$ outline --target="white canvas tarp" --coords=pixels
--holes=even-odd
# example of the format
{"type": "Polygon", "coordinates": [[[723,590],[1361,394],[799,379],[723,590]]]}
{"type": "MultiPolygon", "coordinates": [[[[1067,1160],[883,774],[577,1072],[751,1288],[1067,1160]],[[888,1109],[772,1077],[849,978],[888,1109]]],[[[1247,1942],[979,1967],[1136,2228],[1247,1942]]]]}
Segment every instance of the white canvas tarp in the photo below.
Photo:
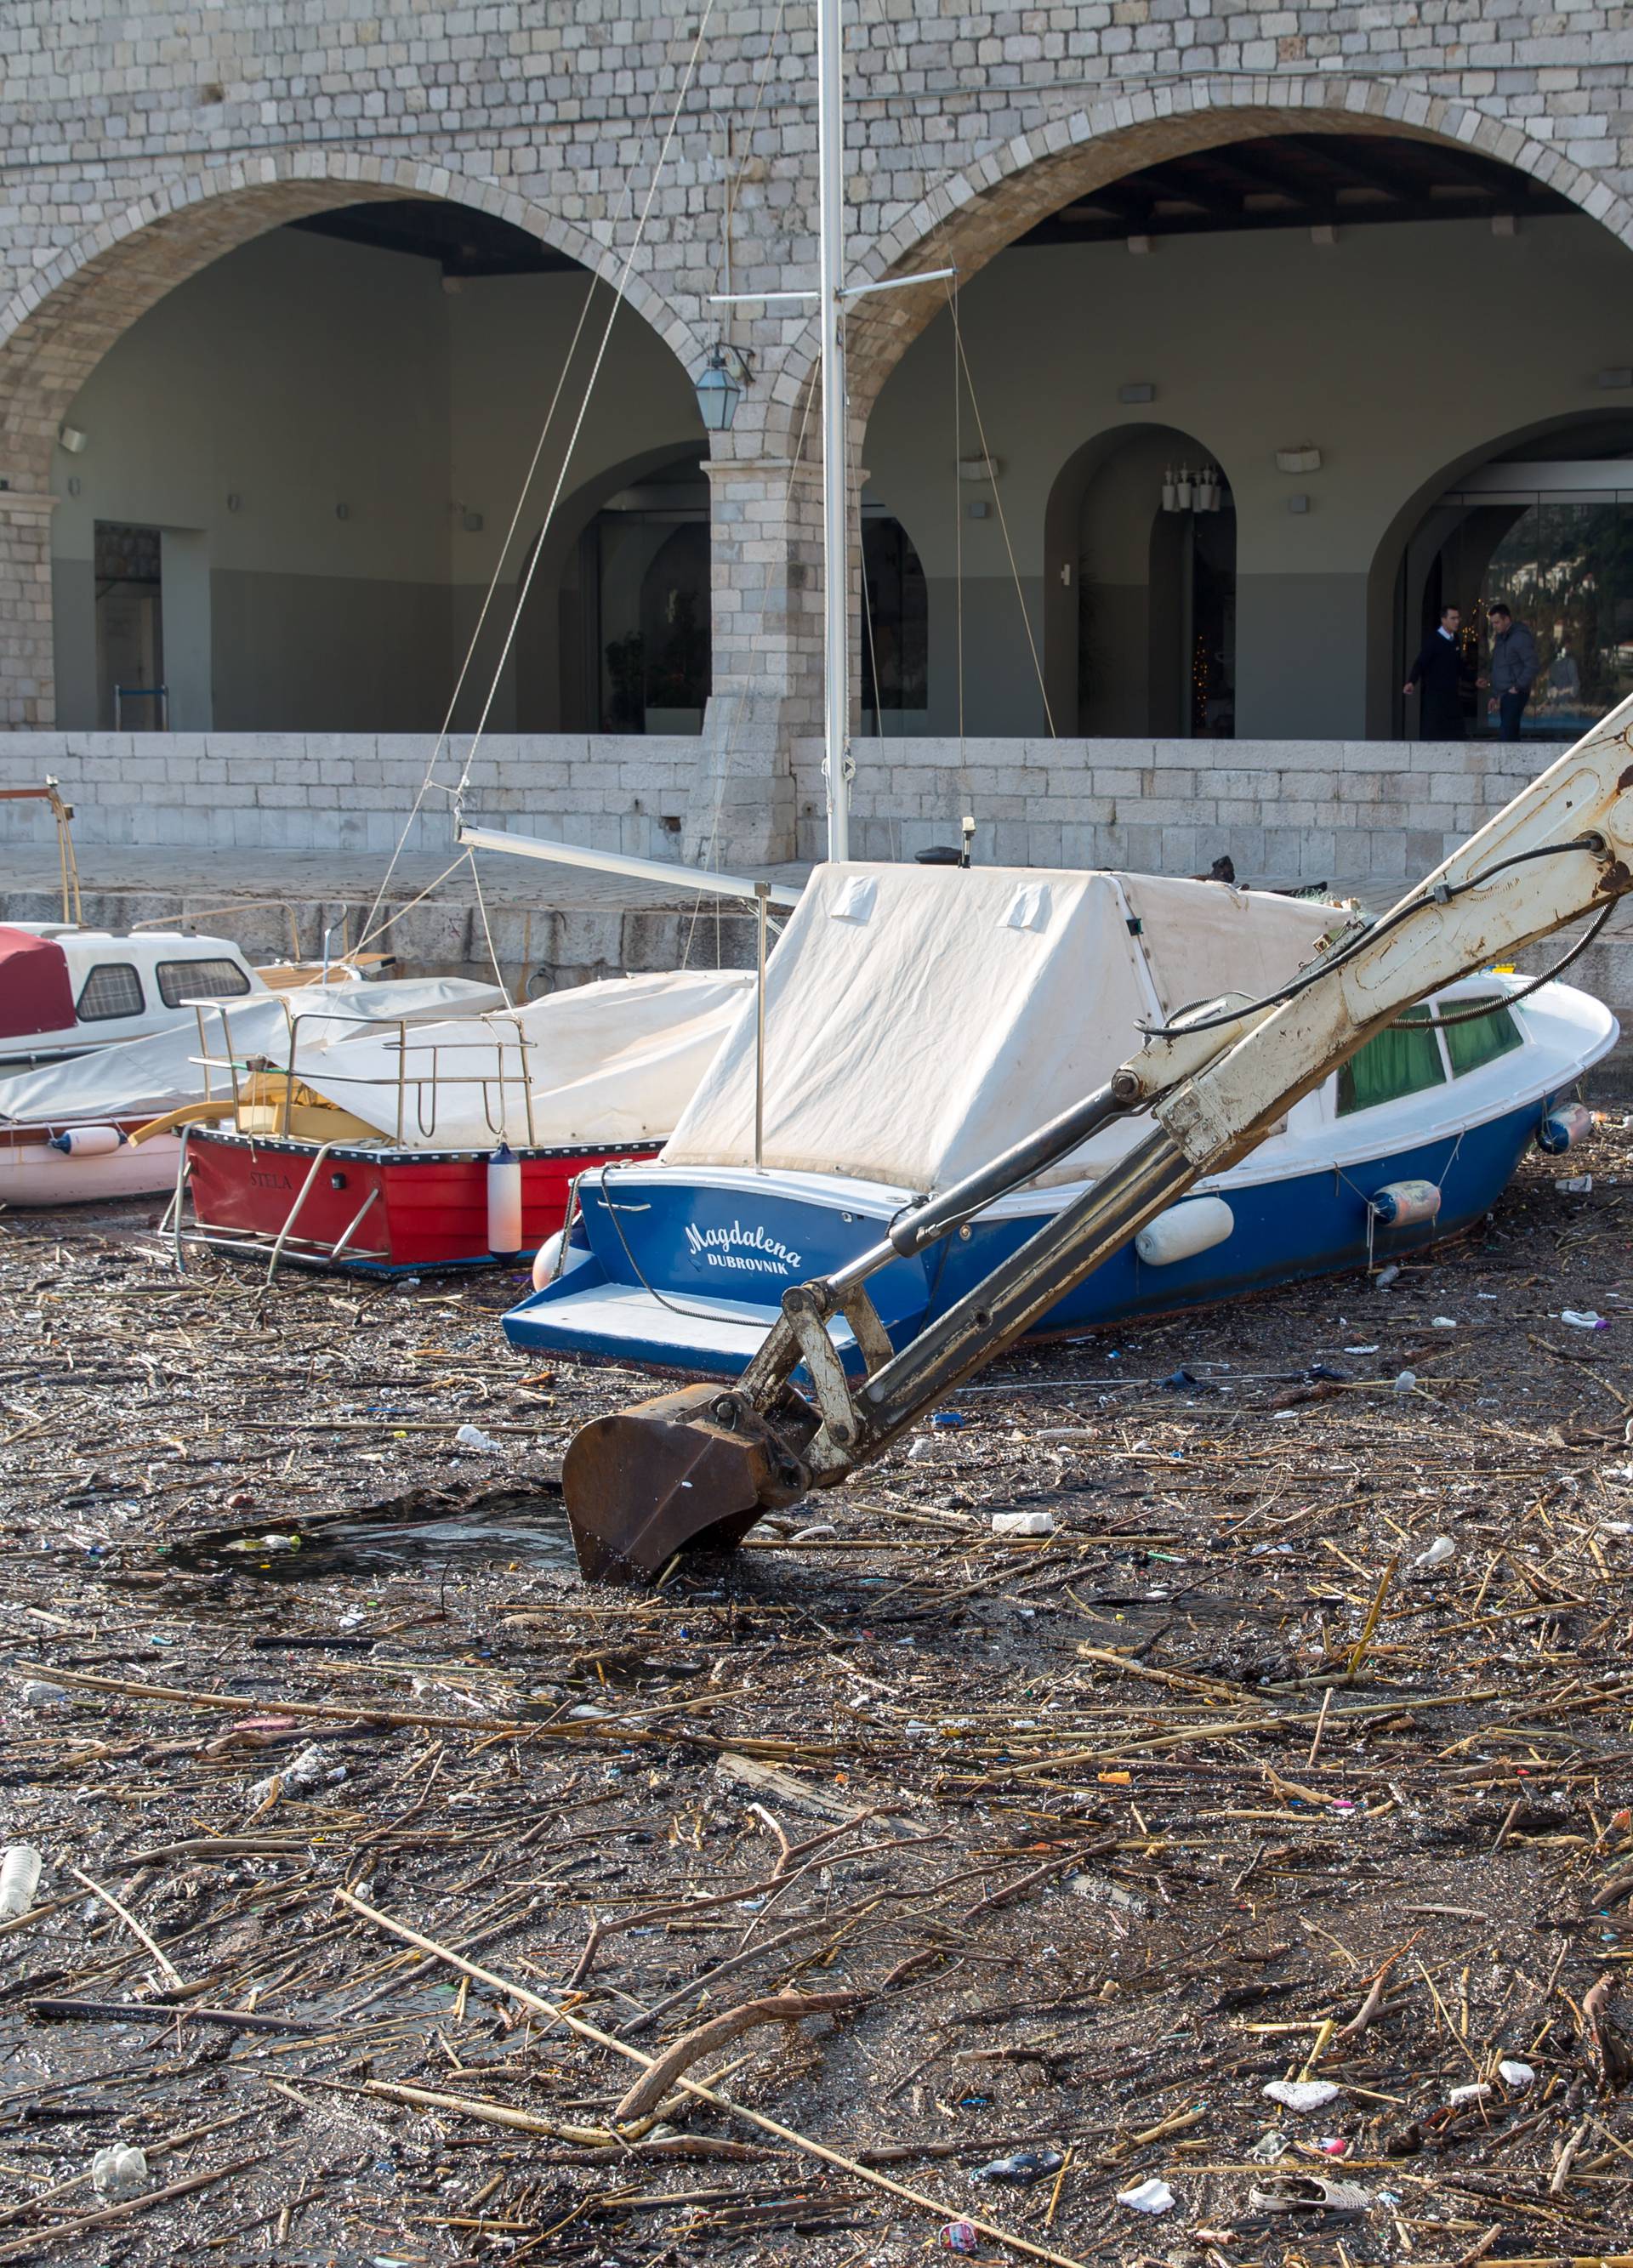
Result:
{"type": "Polygon", "coordinates": [[[306,1086],[375,1127],[385,1139],[422,1148],[467,1149],[491,1145],[502,1137],[514,1148],[659,1142],[673,1129],[728,1032],[744,1011],[753,1027],[752,973],[681,971],[617,978],[559,991],[514,1011],[421,1025],[400,1045],[396,1035],[370,1034],[341,1049],[298,1047],[293,1069],[306,1086]]]}
{"type": "MultiPolygon", "coordinates": [[[[1139,1026],[1230,990],[1254,995],[1291,976],[1339,917],[1332,908],[1208,883],[1071,871],[846,865],[818,867],[770,960],[767,980],[764,1161],[768,1167],[846,1174],[925,1192],[949,1186],[1094,1090],[1140,1043],[1139,1026]]],[[[753,1162],[755,1033],[746,1018],[719,1056],[662,1153],[667,1164],[742,1166],[753,1162]]],[[[1054,1178],[1103,1166],[1134,1137],[1122,1123],[1055,1169],[1054,1178]]]]}
{"type": "MultiPolygon", "coordinates": [[[[203,1052],[225,1055],[224,1018],[235,1055],[264,1054],[281,1064],[287,1056],[293,1018],[303,1046],[344,1045],[381,1020],[420,1021],[459,1012],[476,1015],[503,1005],[504,995],[498,986],[451,977],[360,982],[252,994],[240,1000],[207,1006],[204,1023],[206,1049],[202,1049],[197,1020],[190,1017],[166,1032],[101,1049],[0,1081],[0,1122],[53,1125],[93,1123],[139,1115],[156,1116],[203,1096],[206,1077],[197,1060],[203,1052]]],[[[211,1093],[218,1094],[227,1086],[225,1073],[211,1074],[211,1093]]]]}

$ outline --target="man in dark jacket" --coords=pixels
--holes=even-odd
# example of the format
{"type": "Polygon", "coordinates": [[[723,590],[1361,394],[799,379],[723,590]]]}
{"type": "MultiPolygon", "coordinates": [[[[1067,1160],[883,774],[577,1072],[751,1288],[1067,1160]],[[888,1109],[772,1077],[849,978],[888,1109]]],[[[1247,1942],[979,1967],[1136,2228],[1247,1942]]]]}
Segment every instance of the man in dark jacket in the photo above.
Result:
{"type": "Polygon", "coordinates": [[[1465,736],[1462,701],[1463,666],[1459,640],[1461,611],[1454,605],[1443,608],[1437,628],[1430,634],[1413,666],[1402,691],[1408,696],[1422,690],[1419,738],[1425,740],[1461,740],[1465,736]]]}
{"type": "Polygon", "coordinates": [[[1537,671],[1538,659],[1534,637],[1526,625],[1513,619],[1507,603],[1496,600],[1489,609],[1493,638],[1490,681],[1499,714],[1499,739],[1504,742],[1520,740],[1520,724],[1537,671]]]}

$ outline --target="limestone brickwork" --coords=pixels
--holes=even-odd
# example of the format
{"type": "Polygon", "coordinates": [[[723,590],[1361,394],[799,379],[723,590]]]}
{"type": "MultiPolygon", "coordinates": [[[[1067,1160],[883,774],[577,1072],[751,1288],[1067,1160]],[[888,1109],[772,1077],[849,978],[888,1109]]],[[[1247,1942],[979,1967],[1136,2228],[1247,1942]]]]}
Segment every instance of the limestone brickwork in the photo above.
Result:
{"type": "MultiPolygon", "coordinates": [[[[802,805],[786,751],[816,716],[820,578],[810,490],[816,325],[799,305],[721,312],[707,304],[729,264],[737,290],[782,290],[814,278],[814,26],[804,8],[711,0],[689,15],[624,0],[444,6],[386,0],[370,14],[325,0],[225,0],[203,10],[130,0],[18,0],[0,13],[0,154],[6,224],[0,239],[0,725],[44,727],[53,720],[46,505],[56,431],[78,385],[114,339],[171,286],[257,232],[314,210],[377,195],[452,198],[493,211],[603,273],[694,373],[724,326],[756,361],[734,431],[715,441],[715,690],[686,824],[688,846],[751,857],[787,853],[802,805]]],[[[1633,244],[1633,7],[1522,0],[1362,0],[1274,8],[1224,0],[1085,0],[1039,7],[927,8],[917,0],[862,0],[847,12],[850,268],[875,278],[952,262],[966,276],[1043,215],[1100,182],[1183,149],[1281,131],[1401,132],[1469,144],[1533,174],[1633,244]]],[[[941,296],[935,285],[857,301],[851,321],[852,407],[859,459],[869,404],[941,296]]]]}

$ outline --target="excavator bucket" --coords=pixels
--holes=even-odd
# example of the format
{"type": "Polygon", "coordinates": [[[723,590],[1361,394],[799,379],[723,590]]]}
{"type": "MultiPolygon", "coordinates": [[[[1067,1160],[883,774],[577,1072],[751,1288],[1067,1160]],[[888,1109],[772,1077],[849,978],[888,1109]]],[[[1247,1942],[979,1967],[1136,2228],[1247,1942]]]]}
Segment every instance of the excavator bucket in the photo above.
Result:
{"type": "Polygon", "coordinates": [[[563,1464],[563,1484],[570,1528],[581,1573],[587,1580],[627,1585],[654,1580],[676,1552],[685,1548],[734,1549],[764,1511],[796,1502],[809,1487],[809,1476],[790,1449],[746,1404],[722,1387],[704,1384],[682,1388],[587,1424],[573,1438],[563,1464]]]}

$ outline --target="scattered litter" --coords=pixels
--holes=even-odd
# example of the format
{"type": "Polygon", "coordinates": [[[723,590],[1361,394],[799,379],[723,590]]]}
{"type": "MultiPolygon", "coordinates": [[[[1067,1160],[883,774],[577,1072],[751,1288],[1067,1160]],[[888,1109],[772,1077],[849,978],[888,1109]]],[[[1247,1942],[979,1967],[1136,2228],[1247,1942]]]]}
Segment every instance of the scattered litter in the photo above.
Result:
{"type": "Polygon", "coordinates": [[[502,1453],[502,1444],[473,1424],[466,1423],[459,1426],[454,1436],[454,1447],[474,1453],[496,1454],[502,1453]]]}
{"type": "Polygon", "coordinates": [[[930,1421],[933,1426],[942,1428],[962,1428],[965,1424],[965,1419],[962,1414],[955,1410],[939,1410],[933,1413],[930,1421]]]}
{"type": "Polygon", "coordinates": [[[1403,1395],[1412,1392],[1417,1385],[1417,1374],[1408,1367],[1397,1374],[1393,1381],[1393,1392],[1403,1395]]]}
{"type": "Polygon", "coordinates": [[[1099,1437],[1095,1429],[1077,1426],[1060,1426],[1040,1429],[1032,1438],[1041,1441],[1087,1443],[1096,1441],[1099,1437]]]}
{"type": "Polygon", "coordinates": [[[941,2242],[943,2248],[961,2252],[972,2252],[978,2248],[979,2234],[973,2224],[966,2220],[958,2220],[945,2225],[941,2231],[941,2242]]]}
{"type": "Polygon", "coordinates": [[[1412,1564],[1415,1569],[1430,1570],[1444,1565],[1455,1557],[1457,1548],[1453,1539],[1444,1535],[1437,1535],[1426,1549],[1415,1557],[1412,1564]]]}
{"type": "Polygon", "coordinates": [[[0,1918],[16,1918],[26,1914],[31,1909],[43,1864],[41,1853],[31,1845],[20,1845],[8,1847],[0,1864],[0,1918]]]}
{"type": "Polygon", "coordinates": [[[68,1714],[71,1705],[69,1695],[63,1688],[42,1680],[31,1679],[24,1682],[20,1689],[20,1698],[24,1705],[38,1713],[51,1715],[68,1714]]]}
{"type": "Polygon", "coordinates": [[[1287,2153],[1290,2146],[1289,2138],[1278,2130],[1270,2130],[1251,2146],[1247,2155],[1259,2162],[1274,2163],[1287,2153]]]}
{"type": "Polygon", "coordinates": [[[1593,1185],[1593,1176],[1590,1172],[1560,1178],[1555,1182],[1555,1191],[1563,1195],[1585,1195],[1592,1191],[1593,1185]]]}
{"type": "Polygon", "coordinates": [[[254,1784],[249,1792],[251,1801],[257,1806],[286,1797],[308,1795],[328,1781],[345,1778],[345,1767],[333,1768],[329,1754],[320,1746],[314,1745],[303,1749],[289,1765],[254,1784]]]}
{"type": "Polygon", "coordinates": [[[797,1529],[790,1540],[797,1543],[801,1543],[836,1537],[838,1533],[837,1528],[831,1523],[816,1523],[797,1529]]]}
{"type": "Polygon", "coordinates": [[[1031,2183],[1058,2169],[1063,2162],[1062,2153],[1050,2149],[1023,2149],[992,2161],[972,2171],[970,2177],[974,2182],[997,2182],[1018,2184],[1031,2183]]]}
{"type": "Polygon", "coordinates": [[[1025,1536],[1046,1536],[1053,1534],[1058,1525],[1054,1513],[1046,1511],[997,1512],[992,1515],[991,1526],[995,1535],[1025,1536]]]}
{"type": "Polygon", "coordinates": [[[1373,1278],[1375,1288],[1378,1290],[1385,1290],[1394,1284],[1401,1272],[1399,1264],[1392,1263],[1378,1271],[1373,1278]]]}
{"type": "Polygon", "coordinates": [[[148,2165],[144,2152],[140,2147],[115,2145],[98,2150],[92,2160],[91,2176],[92,2185],[99,2197],[107,2201],[126,2198],[140,2192],[148,2183],[148,2165]]]}
{"type": "Polygon", "coordinates": [[[1291,2173],[1274,2176],[1267,2186],[1251,2191],[1249,2203],[1253,2210],[1275,2212],[1324,2211],[1352,2215],[1370,2210],[1375,2202],[1374,2194],[1357,2183],[1331,2180],[1322,2176],[1291,2173]]]}
{"type": "Polygon", "coordinates": [[[256,1537],[240,1538],[227,1544],[225,1549],[229,1551],[245,1554],[268,1553],[272,1554],[293,1552],[299,1549],[299,1535],[272,1531],[256,1537]]]}
{"type": "MultiPolygon", "coordinates": [[[[1136,1893],[1103,1877],[1089,1874],[1079,1874],[1069,1878],[1068,1886],[1075,1895],[1107,1903],[1134,1915],[1143,1917],[1150,1911],[1149,1902],[1136,1893]]],[[[1107,1775],[1102,1777],[1113,1778],[1127,1776],[1107,1775]]]]}
{"type": "Polygon", "coordinates": [[[1526,2061],[1516,2059],[1504,2059],[1497,2064],[1498,2075],[1507,2088],[1516,2091],[1522,2090],[1534,2083],[1536,2073],[1534,2068],[1526,2061]]]}
{"type": "Polygon", "coordinates": [[[1346,1355],[1352,1357],[1363,1357],[1373,1355],[1380,1351],[1378,1344],[1346,1345],[1343,1350],[1346,1355]]]}
{"type": "Polygon", "coordinates": [[[1459,2086],[1450,2090],[1447,2096],[1448,2105],[1458,2107],[1467,2103],[1482,2101],[1489,2097],[1494,2090],[1489,2083],[1476,2082],[1459,2086]]]}
{"type": "Polygon", "coordinates": [[[1593,1310],[1563,1309],[1559,1319],[1568,1325],[1578,1329],[1599,1329],[1609,1328],[1607,1320],[1593,1310]]]}
{"type": "Polygon", "coordinates": [[[1449,1316],[1437,1315],[1431,1319],[1431,1327],[1437,1329],[1453,1329],[1459,1327],[1457,1320],[1449,1316]]]}
{"type": "Polygon", "coordinates": [[[1266,2096],[1291,2110],[1304,2111],[1323,2108],[1341,2094],[1341,2088],[1334,2082],[1315,2080],[1270,2081],[1261,2090],[1266,2096]]]}
{"type": "Polygon", "coordinates": [[[1117,2202],[1143,2213],[1156,2215],[1165,2213],[1174,2206],[1177,2198],[1167,2183],[1153,2176],[1128,2191],[1116,2192],[1117,2202]]]}

